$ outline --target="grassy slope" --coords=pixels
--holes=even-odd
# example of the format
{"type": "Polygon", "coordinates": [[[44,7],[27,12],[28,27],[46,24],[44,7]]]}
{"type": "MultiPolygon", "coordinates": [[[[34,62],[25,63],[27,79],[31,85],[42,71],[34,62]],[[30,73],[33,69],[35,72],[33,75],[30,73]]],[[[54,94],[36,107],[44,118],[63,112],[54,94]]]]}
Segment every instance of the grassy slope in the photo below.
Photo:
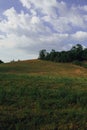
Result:
{"type": "Polygon", "coordinates": [[[19,73],[23,74],[22,73],[35,75],[39,74],[37,75],[47,75],[62,76],[75,76],[73,77],[78,76],[76,77],[80,76],[82,77],[87,76],[87,69],[86,69],[82,67],[78,66],[68,63],[56,63],[47,61],[35,60],[31,60],[27,61],[23,61],[11,63],[3,64],[0,65],[0,72],[5,73],[19,73]]]}
{"type": "Polygon", "coordinates": [[[87,76],[87,69],[75,65],[69,64],[55,63],[51,62],[36,60],[31,60],[29,61],[25,61],[13,63],[3,64],[0,65],[0,119],[0,130],[54,130],[86,130],[87,128],[87,76]]]}

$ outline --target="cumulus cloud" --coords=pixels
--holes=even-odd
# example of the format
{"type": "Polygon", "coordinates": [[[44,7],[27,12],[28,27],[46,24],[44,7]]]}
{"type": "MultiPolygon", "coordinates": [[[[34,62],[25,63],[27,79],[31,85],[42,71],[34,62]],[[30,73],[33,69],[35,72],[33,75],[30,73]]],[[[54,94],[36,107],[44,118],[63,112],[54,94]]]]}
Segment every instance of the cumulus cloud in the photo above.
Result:
{"type": "Polygon", "coordinates": [[[77,40],[80,41],[85,41],[83,40],[87,39],[87,32],[79,31],[74,34],[72,34],[72,37],[77,40]]]}
{"type": "MultiPolygon", "coordinates": [[[[50,50],[50,49],[54,49],[58,50],[67,49],[71,47],[73,43],[78,42],[84,41],[85,42],[87,38],[87,31],[86,33],[87,28],[86,24],[87,20],[87,15],[86,10],[87,6],[77,6],[73,5],[69,6],[68,4],[63,1],[53,0],[27,0],[19,0],[21,3],[23,7],[20,11],[19,14],[14,7],[12,7],[8,9],[3,12],[3,16],[0,20],[0,50],[3,55],[4,49],[5,51],[9,50],[8,57],[8,59],[10,54],[14,56],[12,57],[17,57],[21,58],[23,56],[24,58],[29,56],[34,57],[32,56],[37,57],[38,55],[39,50],[44,48],[50,50]],[[26,8],[26,11],[23,9],[26,8]]],[[[7,53],[5,53],[6,58],[7,57],[7,53]]]]}

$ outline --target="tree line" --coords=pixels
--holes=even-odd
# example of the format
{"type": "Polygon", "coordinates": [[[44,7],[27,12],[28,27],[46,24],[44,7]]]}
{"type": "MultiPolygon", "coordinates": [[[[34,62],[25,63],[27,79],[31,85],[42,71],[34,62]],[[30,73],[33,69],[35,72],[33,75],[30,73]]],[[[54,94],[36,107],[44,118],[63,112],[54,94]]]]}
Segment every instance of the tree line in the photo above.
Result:
{"type": "Polygon", "coordinates": [[[39,53],[39,59],[44,60],[52,61],[57,62],[68,62],[79,61],[83,61],[87,60],[87,48],[83,48],[83,46],[79,44],[77,44],[70,49],[71,50],[65,51],[60,51],[62,52],[56,51],[52,49],[51,52],[47,52],[46,49],[41,50],[39,53]]]}
{"type": "Polygon", "coordinates": [[[2,59],[1,61],[0,59],[0,64],[3,63],[2,59]]]}

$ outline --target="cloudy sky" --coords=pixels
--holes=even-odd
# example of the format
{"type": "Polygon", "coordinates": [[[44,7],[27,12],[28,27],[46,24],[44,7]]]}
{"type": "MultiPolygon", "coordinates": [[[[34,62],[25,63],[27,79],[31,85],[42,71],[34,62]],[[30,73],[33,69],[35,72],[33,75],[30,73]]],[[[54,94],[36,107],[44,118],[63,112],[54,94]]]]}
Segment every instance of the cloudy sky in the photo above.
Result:
{"type": "Polygon", "coordinates": [[[0,59],[6,62],[8,61],[21,59],[19,60],[37,58],[38,54],[41,49],[45,49],[49,52],[52,48],[53,49],[60,51],[61,50],[65,50],[69,49],[74,45],[78,43],[83,45],[83,46],[87,47],[87,0],[0,0],[0,59]]]}

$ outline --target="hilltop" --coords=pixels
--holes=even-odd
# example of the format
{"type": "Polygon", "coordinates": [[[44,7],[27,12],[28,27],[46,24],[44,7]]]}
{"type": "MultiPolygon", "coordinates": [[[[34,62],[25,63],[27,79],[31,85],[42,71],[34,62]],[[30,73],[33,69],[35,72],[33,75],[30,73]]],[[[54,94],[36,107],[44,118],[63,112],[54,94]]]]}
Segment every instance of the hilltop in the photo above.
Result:
{"type": "Polygon", "coordinates": [[[13,73],[20,74],[24,74],[28,73],[26,74],[37,75],[48,75],[53,76],[51,75],[56,76],[72,76],[77,77],[75,76],[80,76],[82,77],[87,76],[87,69],[77,65],[75,65],[71,63],[57,63],[49,61],[37,60],[36,58],[35,60],[31,60],[21,61],[9,63],[0,64],[0,72],[3,73],[13,73]]]}

